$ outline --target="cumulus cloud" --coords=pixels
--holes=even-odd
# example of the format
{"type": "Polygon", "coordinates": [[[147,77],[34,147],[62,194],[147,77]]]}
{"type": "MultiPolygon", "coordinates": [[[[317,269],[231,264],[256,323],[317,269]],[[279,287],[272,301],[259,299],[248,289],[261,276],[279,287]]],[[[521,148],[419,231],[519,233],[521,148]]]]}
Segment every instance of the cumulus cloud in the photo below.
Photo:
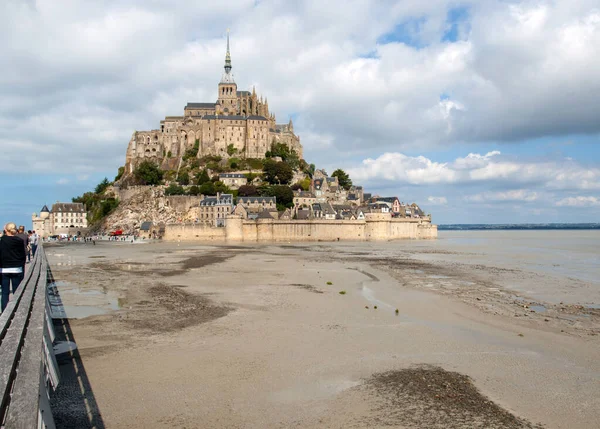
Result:
{"type": "Polygon", "coordinates": [[[596,197],[592,196],[578,196],[574,197],[568,197],[556,202],[556,206],[579,207],[595,207],[600,206],[600,199],[596,197]]]}
{"type": "Polygon", "coordinates": [[[527,190],[520,189],[518,190],[514,190],[494,192],[486,192],[464,197],[465,201],[478,202],[485,202],[492,201],[496,202],[501,201],[509,201],[532,202],[538,200],[538,193],[527,190]]]}
{"type": "MultiPolygon", "coordinates": [[[[498,150],[484,154],[471,153],[464,157],[455,159],[453,162],[441,163],[422,156],[413,157],[400,153],[386,153],[375,159],[367,158],[359,165],[349,169],[353,178],[366,182],[378,182],[391,181],[415,185],[436,184],[490,183],[518,187],[523,185],[540,186],[548,189],[579,190],[600,189],[600,169],[596,167],[588,167],[569,159],[564,159],[549,161],[530,161],[502,157],[498,150]]],[[[511,194],[506,194],[506,199],[524,195],[522,190],[513,190],[511,194]]]]}
{"type": "MultiPolygon", "coordinates": [[[[297,2],[234,0],[226,3],[183,1],[174,6],[167,1],[111,0],[98,3],[70,0],[67,6],[47,0],[35,2],[0,2],[0,38],[9,42],[0,44],[0,55],[6,64],[0,77],[0,145],[9,147],[16,140],[31,148],[26,163],[46,171],[57,170],[68,153],[73,167],[82,171],[102,171],[122,165],[127,141],[134,130],[156,128],[162,116],[181,114],[186,101],[214,101],[224,55],[224,29],[231,26],[233,68],[240,89],[256,88],[269,98],[269,105],[283,123],[293,114],[309,160],[318,163],[328,159],[364,156],[376,149],[378,153],[440,147],[458,141],[508,141],[552,135],[599,132],[600,88],[600,14],[596,0],[502,2],[493,0],[460,2],[466,17],[458,24],[448,20],[457,3],[450,0],[357,1],[297,2]],[[457,27],[455,37],[446,38],[449,27],[457,27]]],[[[455,181],[460,166],[426,165],[426,160],[417,160],[409,170],[412,183],[455,181]],[[437,170],[435,175],[420,175],[419,171],[437,170]]],[[[513,176],[519,172],[510,162],[490,167],[487,159],[464,159],[463,163],[474,179],[487,180],[491,176],[513,176]],[[471,168],[478,163],[488,166],[478,173],[471,168]]],[[[595,178],[579,177],[580,181],[594,182],[595,178]]],[[[564,182],[576,180],[567,173],[564,182]]]]}
{"type": "Polygon", "coordinates": [[[430,196],[427,198],[427,202],[431,205],[446,205],[448,202],[446,197],[440,197],[430,196]]]}

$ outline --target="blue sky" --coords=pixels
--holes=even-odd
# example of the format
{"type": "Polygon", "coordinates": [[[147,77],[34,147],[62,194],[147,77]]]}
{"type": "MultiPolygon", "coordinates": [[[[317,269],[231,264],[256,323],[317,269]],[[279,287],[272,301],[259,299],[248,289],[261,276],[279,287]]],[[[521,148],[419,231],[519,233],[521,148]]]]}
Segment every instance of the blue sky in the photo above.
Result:
{"type": "Polygon", "coordinates": [[[597,0],[475,1],[315,1],[272,1],[232,0],[224,4],[191,1],[181,2],[129,0],[96,2],[67,0],[65,5],[51,0],[11,1],[0,3],[0,55],[4,59],[0,82],[0,147],[5,157],[0,172],[0,222],[15,221],[30,227],[31,212],[90,190],[104,177],[113,178],[124,161],[127,144],[134,130],[155,129],[165,115],[180,115],[187,101],[214,101],[223,65],[226,28],[230,28],[233,69],[239,89],[255,89],[265,97],[280,123],[292,118],[305,149],[305,158],[330,172],[341,167],[374,194],[396,195],[403,201],[417,201],[439,223],[597,222],[600,214],[600,8],[597,0]]]}

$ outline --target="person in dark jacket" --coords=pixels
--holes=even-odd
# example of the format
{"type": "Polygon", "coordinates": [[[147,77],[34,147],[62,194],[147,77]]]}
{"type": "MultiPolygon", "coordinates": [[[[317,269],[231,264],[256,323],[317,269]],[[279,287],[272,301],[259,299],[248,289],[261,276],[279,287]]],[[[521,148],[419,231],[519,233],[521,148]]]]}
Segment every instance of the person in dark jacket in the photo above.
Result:
{"type": "Polygon", "coordinates": [[[4,234],[0,240],[0,269],[2,273],[2,284],[1,309],[3,312],[9,301],[10,289],[11,283],[13,295],[15,293],[24,276],[24,267],[26,259],[26,254],[22,239],[17,236],[18,232],[15,223],[9,223],[4,226],[4,234]]]}
{"type": "Polygon", "coordinates": [[[23,240],[24,248],[27,256],[25,261],[29,261],[29,236],[27,232],[25,232],[25,228],[22,224],[18,229],[17,237],[21,238],[23,240]]]}

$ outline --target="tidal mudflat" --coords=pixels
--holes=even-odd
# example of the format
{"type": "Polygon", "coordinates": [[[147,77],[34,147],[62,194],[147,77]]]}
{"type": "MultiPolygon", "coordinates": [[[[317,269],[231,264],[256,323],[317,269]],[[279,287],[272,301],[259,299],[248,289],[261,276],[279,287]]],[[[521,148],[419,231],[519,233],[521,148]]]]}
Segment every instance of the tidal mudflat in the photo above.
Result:
{"type": "Polygon", "coordinates": [[[100,417],[106,428],[353,428],[592,428],[600,419],[600,319],[597,283],[585,275],[572,277],[568,267],[548,268],[535,263],[513,263],[512,256],[498,257],[478,243],[456,242],[456,236],[440,240],[380,243],[338,243],[239,245],[156,243],[143,244],[115,243],[51,245],[45,247],[66,312],[77,306],[101,308],[102,313],[74,313],[69,321],[96,404],[92,407],[64,399],[70,394],[59,389],[55,417],[61,427],[84,427],[75,416],[100,417]]]}

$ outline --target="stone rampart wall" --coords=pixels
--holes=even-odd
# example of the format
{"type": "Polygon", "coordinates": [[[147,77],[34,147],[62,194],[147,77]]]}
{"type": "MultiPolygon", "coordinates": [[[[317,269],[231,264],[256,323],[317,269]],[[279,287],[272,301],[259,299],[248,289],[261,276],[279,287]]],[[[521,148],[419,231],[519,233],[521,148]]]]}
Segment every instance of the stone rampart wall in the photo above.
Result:
{"type": "Polygon", "coordinates": [[[147,186],[128,186],[130,187],[123,188],[115,187],[114,189],[115,193],[120,201],[125,201],[145,190],[149,187],[147,186]]]}
{"type": "Polygon", "coordinates": [[[163,239],[167,241],[226,241],[226,228],[222,227],[213,227],[198,223],[199,224],[170,224],[166,225],[165,231],[163,239]]]}
{"type": "Polygon", "coordinates": [[[192,196],[178,195],[176,196],[169,196],[165,197],[167,202],[168,206],[180,212],[186,212],[193,207],[199,207],[200,202],[203,198],[200,196],[192,196]]]}
{"type": "Polygon", "coordinates": [[[236,216],[228,217],[226,226],[221,228],[208,226],[201,224],[168,224],[163,239],[173,241],[183,240],[190,241],[228,241],[251,242],[316,241],[384,241],[398,239],[426,239],[437,238],[437,226],[423,220],[415,219],[394,219],[388,216],[371,216],[365,220],[309,220],[305,221],[291,220],[278,220],[260,219],[256,221],[245,220],[236,216]]]}

